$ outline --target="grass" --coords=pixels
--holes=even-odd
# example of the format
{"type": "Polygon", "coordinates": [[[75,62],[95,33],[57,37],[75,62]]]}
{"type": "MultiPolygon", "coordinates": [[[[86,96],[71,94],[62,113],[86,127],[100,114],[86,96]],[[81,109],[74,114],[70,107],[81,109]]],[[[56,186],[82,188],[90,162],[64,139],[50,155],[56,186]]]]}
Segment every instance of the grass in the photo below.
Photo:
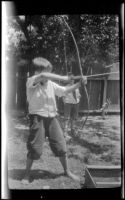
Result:
{"type": "MultiPolygon", "coordinates": [[[[8,144],[8,173],[9,187],[12,189],[41,189],[45,187],[52,189],[79,189],[80,185],[77,183],[75,183],[71,180],[63,175],[63,170],[58,158],[54,157],[54,156],[49,146],[48,140],[44,145],[44,151],[41,159],[35,162],[32,169],[32,181],[28,186],[24,186],[20,183],[23,176],[26,162],[26,155],[27,153],[26,144],[29,133],[28,122],[26,118],[13,116],[9,119],[8,128],[8,138],[7,136],[8,144]]],[[[73,172],[81,177],[83,176],[83,172],[85,164],[94,165],[120,165],[121,161],[121,157],[120,134],[120,116],[107,116],[104,121],[100,116],[89,116],[86,124],[83,130],[81,128],[82,119],[81,116],[75,124],[75,129],[78,133],[74,135],[70,132],[70,126],[68,134],[72,136],[71,140],[67,142],[67,149],[70,167],[73,172]]],[[[64,117],[60,117],[61,120],[62,126],[64,122],[64,117]]]]}

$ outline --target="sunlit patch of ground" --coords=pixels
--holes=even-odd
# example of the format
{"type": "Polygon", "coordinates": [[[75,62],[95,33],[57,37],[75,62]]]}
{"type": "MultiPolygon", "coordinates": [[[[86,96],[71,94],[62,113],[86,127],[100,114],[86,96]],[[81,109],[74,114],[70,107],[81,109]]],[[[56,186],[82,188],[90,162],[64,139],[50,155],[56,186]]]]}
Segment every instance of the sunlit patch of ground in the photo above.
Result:
{"type": "MultiPolygon", "coordinates": [[[[30,184],[26,186],[21,183],[21,179],[23,178],[26,161],[26,156],[27,152],[26,147],[26,143],[28,136],[29,132],[28,123],[27,119],[23,117],[11,117],[8,124],[8,134],[7,138],[8,150],[8,175],[9,187],[12,189],[41,189],[45,187],[49,189],[79,189],[81,185],[64,176],[63,175],[63,170],[58,158],[55,157],[50,149],[48,141],[44,144],[44,151],[42,156],[40,160],[34,162],[32,169],[31,178],[32,179],[30,184]]],[[[76,133],[72,134],[69,127],[68,134],[73,138],[67,142],[67,147],[70,169],[76,174],[82,177],[85,165],[120,165],[121,161],[121,149],[120,140],[121,136],[120,129],[120,116],[106,116],[105,120],[100,117],[102,116],[90,116],[87,121],[82,131],[81,126],[83,120],[81,117],[75,124],[75,129],[76,133]]],[[[64,121],[62,116],[61,118],[62,125],[64,121]]]]}

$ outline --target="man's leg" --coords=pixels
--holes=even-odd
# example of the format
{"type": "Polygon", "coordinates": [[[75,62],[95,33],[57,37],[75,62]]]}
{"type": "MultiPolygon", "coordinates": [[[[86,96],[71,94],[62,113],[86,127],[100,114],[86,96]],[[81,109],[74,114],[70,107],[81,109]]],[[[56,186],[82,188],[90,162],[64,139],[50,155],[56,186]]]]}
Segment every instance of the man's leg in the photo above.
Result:
{"type": "Polygon", "coordinates": [[[68,128],[69,123],[69,119],[66,119],[65,117],[64,128],[64,137],[66,137],[68,128]]]}
{"type": "Polygon", "coordinates": [[[50,146],[54,154],[59,157],[59,159],[63,167],[65,174],[66,175],[76,181],[80,181],[80,178],[71,172],[69,168],[67,154],[66,144],[65,140],[63,136],[63,132],[59,123],[57,119],[55,119],[57,118],[53,119],[50,126],[49,137],[50,146]]]}
{"type": "Polygon", "coordinates": [[[68,136],[68,132],[69,122],[70,117],[71,105],[67,103],[65,103],[64,108],[64,119],[65,117],[64,126],[64,136],[66,140],[68,140],[72,137],[68,136]]]}
{"type": "Polygon", "coordinates": [[[72,117],[70,121],[71,127],[71,133],[74,129],[74,125],[75,121],[72,117]]]}
{"type": "Polygon", "coordinates": [[[24,177],[22,181],[24,184],[28,184],[29,183],[30,173],[31,168],[33,164],[34,159],[35,160],[37,160],[39,159],[41,154],[42,154],[42,150],[43,144],[45,140],[45,131],[42,118],[38,116],[34,115],[32,116],[30,116],[30,132],[29,137],[27,143],[28,155],[27,153],[26,167],[24,177]]]}
{"type": "Polygon", "coordinates": [[[75,123],[78,118],[78,113],[79,105],[78,104],[74,104],[72,105],[71,116],[71,134],[75,136],[76,135],[77,135],[76,131],[77,132],[75,129],[75,123]]]}
{"type": "Polygon", "coordinates": [[[33,164],[33,160],[29,158],[27,158],[26,164],[26,168],[24,177],[22,181],[24,184],[28,184],[29,183],[30,173],[31,168],[33,164]]]}
{"type": "Polygon", "coordinates": [[[68,160],[67,155],[63,155],[65,156],[59,157],[59,159],[63,167],[65,175],[66,175],[75,181],[79,181],[80,183],[80,178],[76,175],[71,172],[68,165],[68,160]]]}

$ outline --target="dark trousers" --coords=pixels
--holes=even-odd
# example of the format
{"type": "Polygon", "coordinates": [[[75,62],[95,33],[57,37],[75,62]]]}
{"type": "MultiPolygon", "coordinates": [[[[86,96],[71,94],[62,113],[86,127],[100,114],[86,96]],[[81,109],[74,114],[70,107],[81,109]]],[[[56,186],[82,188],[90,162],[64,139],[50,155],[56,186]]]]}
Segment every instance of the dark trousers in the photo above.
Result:
{"type": "Polygon", "coordinates": [[[37,115],[29,115],[30,121],[30,132],[29,137],[27,142],[27,146],[28,152],[27,157],[31,159],[35,160],[39,159],[42,153],[43,149],[43,145],[45,141],[45,138],[48,137],[49,142],[51,149],[55,155],[60,157],[66,154],[66,143],[64,138],[62,129],[59,122],[56,117],[52,118],[48,118],[37,115]]]}

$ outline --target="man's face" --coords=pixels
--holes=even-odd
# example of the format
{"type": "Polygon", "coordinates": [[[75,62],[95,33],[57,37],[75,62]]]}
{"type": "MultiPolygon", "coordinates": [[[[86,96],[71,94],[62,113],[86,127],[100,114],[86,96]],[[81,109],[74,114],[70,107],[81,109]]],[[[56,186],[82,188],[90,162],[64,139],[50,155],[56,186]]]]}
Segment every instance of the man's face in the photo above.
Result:
{"type": "Polygon", "coordinates": [[[72,85],[74,84],[74,80],[71,80],[69,84],[72,85]]]}

